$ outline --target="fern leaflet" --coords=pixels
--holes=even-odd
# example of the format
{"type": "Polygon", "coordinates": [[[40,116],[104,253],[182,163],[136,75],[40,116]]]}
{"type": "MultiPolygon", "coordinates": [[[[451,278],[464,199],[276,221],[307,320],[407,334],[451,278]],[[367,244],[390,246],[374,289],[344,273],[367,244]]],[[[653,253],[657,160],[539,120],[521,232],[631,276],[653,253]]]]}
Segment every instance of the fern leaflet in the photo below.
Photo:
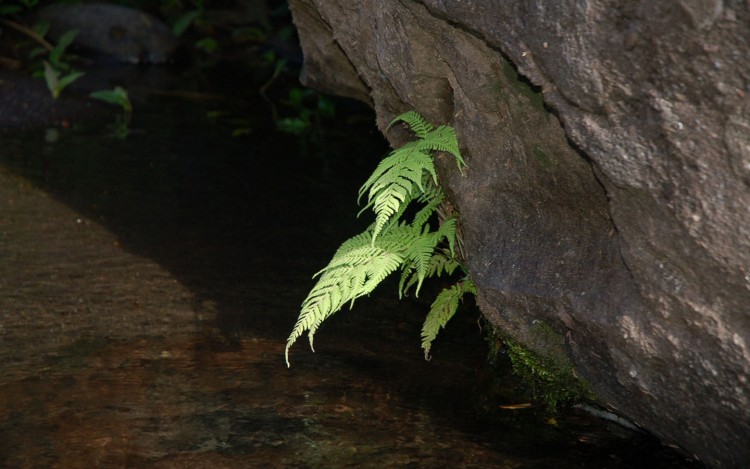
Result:
{"type": "MultiPolygon", "coordinates": [[[[448,249],[443,249],[434,253],[430,260],[427,272],[424,277],[439,277],[445,274],[452,275],[456,269],[462,267],[460,263],[448,249]]],[[[418,277],[413,266],[403,269],[399,285],[399,297],[402,298],[407,295],[409,289],[413,287],[418,281],[418,277]]]]}
{"type": "Polygon", "coordinates": [[[459,302],[466,293],[476,294],[476,288],[471,280],[468,278],[442,291],[433,303],[422,328],[422,346],[426,360],[430,360],[430,352],[432,343],[436,337],[440,329],[445,327],[446,323],[452,318],[458,308],[459,302]]]}
{"type": "Polygon", "coordinates": [[[454,129],[447,126],[441,126],[427,134],[426,138],[414,142],[417,150],[422,152],[437,151],[447,152],[454,156],[457,162],[459,170],[465,167],[465,162],[461,156],[454,129]]]}
{"type": "Polygon", "coordinates": [[[425,139],[434,128],[434,126],[424,119],[425,118],[415,111],[408,111],[397,116],[389,123],[388,128],[389,128],[398,122],[402,122],[406,123],[419,139],[425,139]]]}
{"type": "Polygon", "coordinates": [[[365,183],[360,190],[360,198],[366,191],[368,195],[368,202],[361,212],[371,207],[376,214],[373,241],[377,238],[382,229],[403,207],[407,205],[420,193],[424,191],[422,180],[425,172],[431,175],[434,181],[437,182],[437,177],[432,158],[428,153],[415,150],[413,146],[406,145],[395,151],[381,163],[373,174],[365,183]]]}

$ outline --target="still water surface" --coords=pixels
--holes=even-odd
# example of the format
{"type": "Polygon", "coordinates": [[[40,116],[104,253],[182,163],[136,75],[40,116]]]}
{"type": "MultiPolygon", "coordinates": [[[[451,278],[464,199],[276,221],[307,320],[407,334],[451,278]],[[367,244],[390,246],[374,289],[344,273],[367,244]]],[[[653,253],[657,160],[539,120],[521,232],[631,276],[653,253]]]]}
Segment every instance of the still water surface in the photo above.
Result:
{"type": "Polygon", "coordinates": [[[317,335],[317,353],[311,354],[304,339],[291,350],[292,369],[285,368],[282,349],[315,273],[327,262],[337,245],[368,222],[355,220],[357,187],[387,150],[366,111],[339,109],[336,122],[318,136],[325,145],[304,145],[295,137],[274,132],[263,103],[248,101],[241,113],[253,116],[248,136],[231,138],[231,123],[211,121],[206,113],[229,105],[153,99],[137,107],[131,137],[117,141],[100,128],[80,127],[51,134],[43,130],[0,136],[0,448],[1,467],[180,467],[203,468],[278,467],[586,467],[694,467],[652,439],[574,412],[551,421],[540,408],[505,410],[500,406],[528,402],[508,368],[489,368],[477,311],[467,306],[436,342],[432,362],[423,361],[418,335],[428,300],[398,302],[394,287],[387,287],[328,321],[317,335]]]}

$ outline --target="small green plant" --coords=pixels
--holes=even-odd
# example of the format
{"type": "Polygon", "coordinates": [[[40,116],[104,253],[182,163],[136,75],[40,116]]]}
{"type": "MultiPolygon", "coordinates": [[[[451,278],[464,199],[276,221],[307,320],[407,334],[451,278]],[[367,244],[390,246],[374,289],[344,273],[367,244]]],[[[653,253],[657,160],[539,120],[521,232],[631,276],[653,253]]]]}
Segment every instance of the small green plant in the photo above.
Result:
{"type": "MultiPolygon", "coordinates": [[[[403,297],[413,286],[417,296],[425,278],[452,273],[458,269],[465,271],[455,252],[456,236],[456,218],[443,216],[440,225],[435,229],[432,222],[443,203],[445,196],[439,185],[433,158],[434,152],[446,152],[454,157],[460,170],[466,165],[461,155],[454,130],[448,126],[435,127],[413,110],[396,117],[388,127],[403,121],[418,138],[397,149],[384,159],[360,189],[360,199],[366,195],[368,202],[362,211],[370,209],[375,213],[375,221],[366,230],[343,243],[325,268],[316,274],[318,281],[302,304],[300,315],[287,341],[285,352],[286,363],[289,367],[289,350],[296,340],[306,331],[312,349],[314,335],[322,322],[347,304],[351,307],[356,299],[369,294],[391,273],[400,269],[399,296],[403,297]],[[414,203],[419,205],[412,216],[407,216],[407,210],[414,203]]],[[[455,285],[440,293],[430,309],[422,329],[422,346],[427,360],[430,355],[430,347],[438,332],[454,314],[463,295],[476,291],[467,275],[455,285]]]]}
{"type": "MultiPolygon", "coordinates": [[[[65,51],[75,38],[79,30],[70,30],[61,36],[57,43],[48,53],[47,60],[43,61],[44,70],[43,75],[48,88],[52,94],[53,98],[57,99],[66,87],[84,75],[85,73],[74,70],[65,58],[65,51]]],[[[44,49],[40,48],[36,51],[32,51],[32,54],[44,52],[44,49]]],[[[46,31],[46,27],[39,26],[45,30],[39,36],[43,36],[46,31]]]]}
{"type": "Polygon", "coordinates": [[[312,90],[298,87],[294,87],[289,90],[288,98],[282,103],[298,114],[295,116],[276,119],[276,128],[282,132],[297,136],[302,136],[312,132],[316,123],[325,118],[331,118],[335,117],[335,104],[322,94],[312,90]]]}
{"type": "Polygon", "coordinates": [[[132,106],[127,90],[117,85],[113,90],[101,90],[90,93],[91,97],[119,106],[123,111],[126,120],[129,122],[132,114],[132,106]]]}
{"type": "MultiPolygon", "coordinates": [[[[49,24],[42,21],[29,28],[20,23],[2,17],[20,11],[22,7],[31,8],[38,3],[33,0],[18,1],[22,5],[10,5],[0,6],[0,24],[8,27],[24,35],[39,45],[30,51],[29,58],[47,55],[42,62],[42,68],[33,73],[33,76],[40,76],[44,78],[48,88],[56,100],[65,88],[83,75],[85,73],[74,70],[67,59],[65,51],[79,32],[75,29],[65,33],[55,45],[51,44],[44,38],[49,28],[49,24]]],[[[11,61],[20,68],[21,64],[16,60],[11,61]]]]}
{"type": "Polygon", "coordinates": [[[132,104],[129,98],[127,90],[117,85],[113,90],[101,90],[90,93],[90,97],[101,100],[105,102],[119,106],[123,112],[122,116],[117,116],[114,128],[114,134],[117,138],[122,139],[126,138],[130,132],[129,126],[132,116],[132,104]]]}
{"type": "Polygon", "coordinates": [[[79,78],[84,75],[84,73],[75,71],[68,73],[64,73],[59,70],[54,68],[48,61],[44,61],[44,77],[48,88],[52,94],[53,98],[57,99],[65,88],[79,78]]]}

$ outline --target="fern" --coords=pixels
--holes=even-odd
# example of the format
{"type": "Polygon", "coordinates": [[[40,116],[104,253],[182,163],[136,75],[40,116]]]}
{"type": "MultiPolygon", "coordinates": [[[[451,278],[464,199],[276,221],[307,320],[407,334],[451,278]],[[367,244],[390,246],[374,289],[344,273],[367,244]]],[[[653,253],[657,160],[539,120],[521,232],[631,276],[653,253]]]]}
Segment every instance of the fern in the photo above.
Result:
{"type": "Polygon", "coordinates": [[[387,222],[418,196],[426,192],[423,177],[429,175],[433,184],[437,187],[438,181],[431,152],[440,151],[453,155],[460,170],[466,165],[462,157],[454,130],[446,125],[435,128],[416,112],[410,111],[396,117],[388,126],[403,120],[413,130],[418,140],[408,143],[397,149],[384,159],[360,189],[359,199],[367,192],[369,201],[359,214],[372,207],[376,215],[373,242],[387,222]]]}
{"type": "MultiPolygon", "coordinates": [[[[459,268],[463,269],[462,265],[450,251],[446,249],[434,253],[429,262],[427,270],[421,278],[441,277],[444,274],[451,275],[459,268]]],[[[402,274],[399,285],[399,297],[402,298],[407,295],[409,290],[416,285],[419,285],[419,281],[420,277],[414,266],[407,266],[402,270],[402,274]]],[[[419,288],[415,289],[415,296],[418,296],[419,288]]]]}
{"type": "MultiPolygon", "coordinates": [[[[417,295],[425,278],[453,272],[461,266],[455,256],[456,220],[452,218],[445,219],[436,231],[431,228],[430,221],[446,198],[439,186],[433,158],[433,152],[443,152],[453,155],[460,170],[465,166],[453,129],[447,126],[435,127],[413,110],[397,116],[388,127],[402,121],[413,131],[417,139],[395,150],[381,162],[359,191],[359,199],[367,194],[367,203],[359,214],[371,208],[375,215],[375,222],[364,232],[344,242],[326,267],[316,274],[317,282],[303,302],[299,317],[287,341],[285,352],[286,363],[289,367],[289,349],[307,331],[312,350],[315,333],[325,320],[348,304],[351,309],[355,300],[371,293],[378,284],[394,271],[402,269],[399,291],[400,298],[413,286],[417,295]],[[410,223],[403,219],[406,209],[414,202],[422,205],[410,223]]],[[[423,347],[428,358],[431,342],[455,311],[459,301],[443,291],[435,302],[423,329],[423,347]],[[455,304],[450,314],[445,313],[455,304]]],[[[469,291],[470,280],[465,280],[456,286],[463,293],[469,291]]]]}
{"type": "Polygon", "coordinates": [[[419,139],[425,139],[434,128],[434,126],[427,121],[417,111],[408,111],[397,116],[389,123],[388,128],[392,127],[395,123],[402,122],[406,123],[419,139]]]}
{"type": "Polygon", "coordinates": [[[398,213],[418,195],[424,192],[422,180],[425,172],[431,175],[435,183],[437,183],[437,177],[432,158],[429,154],[411,147],[404,149],[408,144],[394,152],[381,163],[373,174],[365,183],[360,190],[360,198],[366,191],[368,195],[368,202],[361,212],[371,207],[376,214],[376,218],[373,236],[373,242],[391,218],[398,213]]]}
{"type": "Polygon", "coordinates": [[[471,280],[467,278],[442,291],[433,303],[422,328],[422,346],[426,360],[430,360],[430,355],[431,345],[438,333],[454,315],[458,307],[460,301],[466,293],[476,294],[476,290],[475,286],[471,280]]]}

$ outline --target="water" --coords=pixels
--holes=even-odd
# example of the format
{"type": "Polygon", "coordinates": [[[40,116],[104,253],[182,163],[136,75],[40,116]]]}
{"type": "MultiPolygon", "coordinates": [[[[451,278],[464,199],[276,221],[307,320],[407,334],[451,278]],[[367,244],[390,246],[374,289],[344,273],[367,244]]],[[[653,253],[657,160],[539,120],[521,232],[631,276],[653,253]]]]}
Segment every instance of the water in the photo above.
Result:
{"type": "Polygon", "coordinates": [[[329,320],[317,334],[315,355],[303,339],[291,350],[292,369],[284,366],[283,349],[303,298],[313,283],[309,276],[325,265],[337,245],[368,222],[355,219],[357,188],[387,149],[368,112],[359,108],[338,109],[337,120],[326,127],[319,146],[302,144],[297,138],[274,132],[266,104],[256,99],[200,102],[153,97],[136,104],[132,136],[118,141],[103,128],[83,125],[53,134],[43,130],[3,135],[0,147],[0,467],[315,467],[636,467],[647,462],[663,467],[695,467],[652,439],[576,412],[551,419],[539,408],[508,410],[500,406],[529,401],[508,369],[488,366],[478,311],[466,305],[435,343],[432,362],[423,361],[418,334],[429,300],[398,301],[393,284],[329,320]],[[248,120],[249,136],[231,138],[236,122],[208,120],[207,111],[227,110],[248,120]]]}

